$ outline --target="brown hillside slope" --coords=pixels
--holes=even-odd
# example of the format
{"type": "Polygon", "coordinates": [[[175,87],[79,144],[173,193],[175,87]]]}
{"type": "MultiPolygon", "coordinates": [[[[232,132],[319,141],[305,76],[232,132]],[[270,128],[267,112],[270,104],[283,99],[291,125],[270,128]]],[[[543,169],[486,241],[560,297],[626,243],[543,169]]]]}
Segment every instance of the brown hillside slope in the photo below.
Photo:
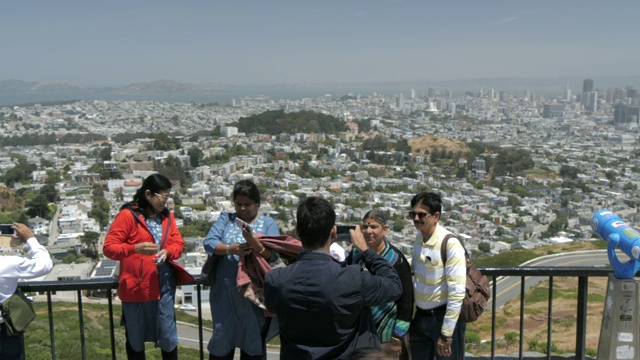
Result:
{"type": "Polygon", "coordinates": [[[446,151],[451,151],[454,153],[460,152],[465,153],[469,151],[468,146],[463,141],[451,139],[434,135],[426,135],[421,137],[415,138],[408,141],[409,144],[412,148],[413,155],[419,155],[424,154],[426,149],[430,152],[433,150],[441,151],[442,149],[446,149],[446,151]]]}
{"type": "Polygon", "coordinates": [[[23,208],[23,202],[16,198],[14,191],[8,188],[4,187],[0,187],[0,211],[11,211],[23,208]]]}

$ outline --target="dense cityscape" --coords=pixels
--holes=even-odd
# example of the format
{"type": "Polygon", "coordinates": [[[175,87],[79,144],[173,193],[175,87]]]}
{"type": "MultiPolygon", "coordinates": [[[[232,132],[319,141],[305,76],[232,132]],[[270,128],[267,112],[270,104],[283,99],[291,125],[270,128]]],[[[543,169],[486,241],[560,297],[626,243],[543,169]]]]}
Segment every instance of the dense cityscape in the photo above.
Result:
{"type": "MultiPolygon", "coordinates": [[[[588,224],[595,210],[609,208],[634,223],[640,170],[638,155],[638,92],[632,87],[599,89],[587,78],[579,95],[568,91],[556,97],[542,97],[530,92],[510,94],[487,88],[455,95],[449,89],[430,89],[423,95],[409,88],[406,95],[330,95],[301,99],[274,99],[264,96],[237,98],[227,105],[144,101],[80,101],[0,107],[1,147],[0,160],[1,223],[28,222],[60,264],[44,280],[75,279],[114,275],[117,266],[109,260],[100,264],[101,241],[113,217],[148,175],[158,171],[170,177],[175,185],[168,205],[176,214],[190,250],[183,255],[184,264],[196,274],[206,258],[201,243],[209,227],[222,212],[234,209],[229,195],[236,180],[253,179],[264,194],[260,211],[275,217],[282,232],[293,234],[295,208],[303,197],[321,195],[335,204],[339,223],[357,224],[366,211],[376,207],[385,211],[390,219],[389,239],[409,255],[415,230],[406,215],[410,198],[423,189],[437,189],[445,200],[444,224],[464,238],[466,246],[476,257],[555,243],[595,239],[588,224]],[[320,114],[339,123],[337,131],[309,131],[309,126],[320,114]],[[266,119],[275,123],[258,134],[255,125],[266,119]]],[[[4,253],[19,251],[4,240],[0,244],[4,253]]]]}

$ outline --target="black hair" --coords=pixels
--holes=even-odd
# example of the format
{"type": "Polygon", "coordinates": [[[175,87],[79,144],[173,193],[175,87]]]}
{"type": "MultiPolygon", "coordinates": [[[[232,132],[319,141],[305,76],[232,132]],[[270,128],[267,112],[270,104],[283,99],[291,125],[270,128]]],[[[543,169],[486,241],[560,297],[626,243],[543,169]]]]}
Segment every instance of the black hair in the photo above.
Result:
{"type": "Polygon", "coordinates": [[[238,196],[244,196],[250,199],[255,202],[258,207],[260,206],[260,202],[261,200],[260,195],[260,191],[254,182],[250,180],[239,180],[234,186],[232,194],[232,199],[235,201],[238,196]]]}
{"type": "Polygon", "coordinates": [[[147,218],[156,212],[152,205],[148,200],[145,193],[148,189],[153,194],[157,194],[171,189],[172,185],[170,181],[166,176],[157,173],[149,176],[144,180],[142,186],[136,191],[132,201],[124,204],[120,209],[122,210],[126,208],[137,207],[139,212],[142,213],[147,218]]]}
{"type": "Polygon", "coordinates": [[[440,194],[436,192],[432,191],[423,191],[413,197],[411,201],[411,208],[413,208],[420,203],[424,206],[428,208],[431,214],[438,212],[442,213],[442,202],[440,194]]]}
{"type": "Polygon", "coordinates": [[[323,247],[329,240],[332,230],[335,224],[336,216],[333,206],[324,198],[314,196],[303,200],[298,207],[296,219],[296,230],[304,248],[309,249],[318,249],[323,247]]]}
{"type": "Polygon", "coordinates": [[[393,359],[382,350],[377,348],[367,347],[365,348],[361,348],[357,349],[350,354],[347,360],[389,360],[393,359]]]}

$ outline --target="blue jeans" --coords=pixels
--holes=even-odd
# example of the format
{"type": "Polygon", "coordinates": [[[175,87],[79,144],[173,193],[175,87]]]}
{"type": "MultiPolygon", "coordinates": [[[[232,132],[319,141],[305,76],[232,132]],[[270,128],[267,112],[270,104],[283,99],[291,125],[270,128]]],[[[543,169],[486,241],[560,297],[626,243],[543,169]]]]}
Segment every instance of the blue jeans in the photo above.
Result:
{"type": "Polygon", "coordinates": [[[459,360],[464,359],[465,353],[465,343],[464,339],[466,328],[466,324],[459,321],[457,323],[452,338],[451,355],[447,357],[437,355],[437,342],[441,335],[441,330],[445,313],[443,312],[432,314],[427,313],[418,310],[410,326],[410,343],[412,358],[415,360],[459,360]]]}

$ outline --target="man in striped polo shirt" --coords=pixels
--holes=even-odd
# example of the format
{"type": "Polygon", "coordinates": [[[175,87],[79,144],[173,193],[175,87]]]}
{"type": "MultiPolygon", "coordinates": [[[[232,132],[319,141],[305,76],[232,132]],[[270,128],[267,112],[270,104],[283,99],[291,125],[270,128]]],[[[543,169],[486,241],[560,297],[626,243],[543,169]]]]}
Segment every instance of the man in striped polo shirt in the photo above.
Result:
{"type": "Polygon", "coordinates": [[[411,351],[413,359],[430,360],[435,356],[437,360],[454,359],[464,359],[464,338],[466,327],[464,323],[457,321],[465,294],[466,270],[464,249],[457,239],[451,237],[447,243],[446,265],[441,258],[441,247],[443,239],[450,232],[438,223],[442,213],[442,202],[440,194],[433,192],[420,192],[412,198],[409,216],[413,221],[415,228],[419,231],[414,242],[412,261],[414,272],[414,294],[417,308],[409,330],[411,351]]]}

